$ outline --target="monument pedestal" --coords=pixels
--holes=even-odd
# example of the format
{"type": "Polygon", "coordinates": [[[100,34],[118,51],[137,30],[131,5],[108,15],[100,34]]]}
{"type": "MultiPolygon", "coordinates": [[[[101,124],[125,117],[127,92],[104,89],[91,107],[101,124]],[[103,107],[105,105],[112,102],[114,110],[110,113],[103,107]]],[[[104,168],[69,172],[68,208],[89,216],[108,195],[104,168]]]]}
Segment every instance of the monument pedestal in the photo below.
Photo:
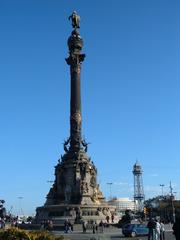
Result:
{"type": "Polygon", "coordinates": [[[54,225],[62,225],[66,219],[70,220],[73,223],[81,223],[82,221],[86,221],[90,223],[94,222],[95,220],[98,224],[101,220],[105,221],[107,216],[111,217],[112,213],[116,212],[115,211],[115,207],[113,206],[109,206],[108,204],[94,205],[87,205],[77,204],[73,205],[69,204],[65,205],[66,204],[61,204],[59,205],[49,205],[37,208],[37,213],[36,217],[37,223],[39,223],[45,220],[52,220],[54,225]]]}
{"type": "Polygon", "coordinates": [[[66,153],[61,159],[58,164],[55,168],[55,179],[54,183],[47,196],[47,199],[45,205],[37,208],[36,219],[38,223],[44,220],[53,220],[54,224],[60,224],[65,221],[66,218],[71,219],[72,222],[79,222],[83,220],[91,221],[95,220],[98,222],[106,219],[107,215],[110,216],[115,211],[115,207],[108,205],[105,200],[97,182],[97,170],[95,167],[93,162],[87,156],[84,150],[82,149],[75,155],[70,152],[66,153]]]}

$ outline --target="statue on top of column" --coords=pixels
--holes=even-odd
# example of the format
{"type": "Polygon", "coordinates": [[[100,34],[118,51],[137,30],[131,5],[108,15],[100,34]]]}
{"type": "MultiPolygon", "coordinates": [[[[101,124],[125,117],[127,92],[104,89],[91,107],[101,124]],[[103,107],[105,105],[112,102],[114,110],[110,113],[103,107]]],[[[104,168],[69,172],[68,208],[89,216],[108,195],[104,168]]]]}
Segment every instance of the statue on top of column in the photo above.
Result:
{"type": "Polygon", "coordinates": [[[75,28],[76,30],[76,28],[80,28],[80,17],[77,13],[76,11],[73,11],[72,15],[70,15],[68,19],[72,21],[72,25],[74,29],[75,28]]]}

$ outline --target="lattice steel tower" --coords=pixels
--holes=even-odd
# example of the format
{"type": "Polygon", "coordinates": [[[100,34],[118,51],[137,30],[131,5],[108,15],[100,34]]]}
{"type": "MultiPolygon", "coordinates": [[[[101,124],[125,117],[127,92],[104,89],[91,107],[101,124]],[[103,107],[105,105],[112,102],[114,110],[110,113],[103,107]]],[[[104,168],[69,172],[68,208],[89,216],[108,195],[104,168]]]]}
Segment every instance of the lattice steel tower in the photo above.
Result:
{"type": "Polygon", "coordinates": [[[145,199],[143,187],[142,173],[142,169],[139,163],[138,164],[137,160],[133,167],[134,183],[134,202],[136,203],[136,207],[137,211],[143,211],[144,205],[144,199],[145,199]]]}

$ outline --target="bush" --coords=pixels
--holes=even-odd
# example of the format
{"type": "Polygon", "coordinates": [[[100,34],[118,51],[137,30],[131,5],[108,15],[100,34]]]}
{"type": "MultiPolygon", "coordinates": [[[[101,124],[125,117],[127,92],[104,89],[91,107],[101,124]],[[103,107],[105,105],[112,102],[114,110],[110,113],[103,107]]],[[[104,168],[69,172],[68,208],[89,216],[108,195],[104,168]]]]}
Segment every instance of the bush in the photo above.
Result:
{"type": "Polygon", "coordinates": [[[64,236],[55,237],[54,235],[48,232],[43,231],[29,232],[28,231],[22,230],[15,228],[8,228],[10,229],[2,230],[0,232],[0,240],[65,240],[64,236]]]}
{"type": "Polygon", "coordinates": [[[25,231],[19,230],[15,228],[10,228],[6,230],[1,230],[0,233],[0,239],[3,240],[31,240],[31,239],[25,231]]]}

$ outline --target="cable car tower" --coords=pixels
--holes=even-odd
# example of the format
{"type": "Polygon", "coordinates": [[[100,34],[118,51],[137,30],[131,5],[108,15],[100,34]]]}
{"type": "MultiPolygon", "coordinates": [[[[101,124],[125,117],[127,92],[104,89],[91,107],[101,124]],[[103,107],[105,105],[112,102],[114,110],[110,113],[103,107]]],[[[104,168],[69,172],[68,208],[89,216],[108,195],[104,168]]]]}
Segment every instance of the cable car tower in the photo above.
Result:
{"type": "Polygon", "coordinates": [[[136,210],[140,212],[142,212],[144,207],[144,201],[145,199],[143,187],[142,173],[142,169],[141,166],[138,162],[137,160],[133,167],[133,172],[132,170],[134,177],[134,201],[136,205],[136,210]]]}

